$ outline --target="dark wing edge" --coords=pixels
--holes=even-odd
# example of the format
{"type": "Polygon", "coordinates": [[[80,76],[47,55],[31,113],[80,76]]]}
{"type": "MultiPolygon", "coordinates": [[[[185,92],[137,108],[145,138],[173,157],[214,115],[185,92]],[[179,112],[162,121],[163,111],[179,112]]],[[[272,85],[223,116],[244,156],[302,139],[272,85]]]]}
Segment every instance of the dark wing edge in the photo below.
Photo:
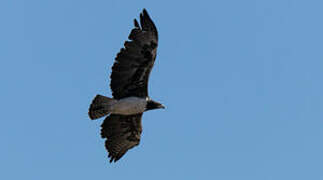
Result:
{"type": "Polygon", "coordinates": [[[142,126],[141,121],[142,117],[142,113],[134,115],[120,115],[112,114],[107,117],[106,118],[101,126],[101,134],[102,138],[106,138],[105,145],[108,152],[108,158],[110,158],[110,163],[118,161],[128,150],[138,145],[139,145],[142,131],[142,126]]]}
{"type": "Polygon", "coordinates": [[[112,68],[111,79],[110,87],[111,87],[113,96],[115,99],[119,99],[130,96],[144,97],[148,97],[148,81],[151,70],[154,64],[157,52],[158,40],[158,34],[157,29],[155,25],[149,16],[145,8],[140,15],[140,25],[135,18],[134,23],[135,28],[133,28],[128,38],[131,40],[124,43],[124,48],[122,48],[115,58],[115,62],[112,68]]]}
{"type": "Polygon", "coordinates": [[[147,11],[145,10],[147,9],[143,9],[143,11],[140,15],[140,22],[142,30],[146,31],[153,32],[155,36],[157,41],[158,41],[158,34],[157,29],[155,25],[149,15],[147,11]]]}

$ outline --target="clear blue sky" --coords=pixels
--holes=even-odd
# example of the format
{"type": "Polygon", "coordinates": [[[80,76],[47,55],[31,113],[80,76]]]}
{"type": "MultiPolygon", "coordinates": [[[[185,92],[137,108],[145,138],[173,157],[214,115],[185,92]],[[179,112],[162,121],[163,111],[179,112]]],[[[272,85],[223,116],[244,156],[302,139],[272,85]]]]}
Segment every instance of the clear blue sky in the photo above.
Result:
{"type": "Polygon", "coordinates": [[[1,91],[0,159],[1,179],[55,180],[60,179],[120,179],[163,180],[168,179],[203,180],[323,180],[323,47],[322,0],[280,0],[175,1],[165,0],[155,1],[57,0],[53,1],[35,0],[1,0],[0,5],[0,73],[1,91]],[[99,138],[102,119],[93,122],[87,117],[88,106],[94,96],[98,93],[110,96],[109,76],[114,58],[128,36],[134,19],[146,7],[159,30],[160,40],[157,60],[150,78],[150,96],[166,105],[168,109],[148,112],[144,115],[141,145],[131,150],[116,164],[109,165],[103,139],[99,138]]]}

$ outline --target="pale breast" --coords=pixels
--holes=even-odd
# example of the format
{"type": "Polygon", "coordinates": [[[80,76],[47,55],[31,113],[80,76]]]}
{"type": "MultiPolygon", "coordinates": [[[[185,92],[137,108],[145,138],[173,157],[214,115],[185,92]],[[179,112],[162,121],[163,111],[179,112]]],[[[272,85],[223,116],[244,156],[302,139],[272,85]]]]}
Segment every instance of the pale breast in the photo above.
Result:
{"type": "Polygon", "coordinates": [[[142,98],[134,97],[127,97],[129,98],[124,98],[119,100],[116,104],[113,105],[112,109],[112,113],[115,114],[120,114],[127,115],[136,114],[144,112],[146,105],[146,99],[142,98]]]}

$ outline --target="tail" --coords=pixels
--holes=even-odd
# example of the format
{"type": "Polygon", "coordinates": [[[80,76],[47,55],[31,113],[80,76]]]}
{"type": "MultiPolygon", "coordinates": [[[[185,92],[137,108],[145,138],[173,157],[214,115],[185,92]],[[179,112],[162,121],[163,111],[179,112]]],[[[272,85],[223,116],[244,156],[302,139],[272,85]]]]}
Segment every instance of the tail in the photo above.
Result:
{"type": "Polygon", "coordinates": [[[112,105],[117,102],[117,100],[100,95],[97,95],[93,100],[90,106],[88,114],[89,114],[90,119],[92,119],[92,120],[100,118],[110,113],[112,105]]]}

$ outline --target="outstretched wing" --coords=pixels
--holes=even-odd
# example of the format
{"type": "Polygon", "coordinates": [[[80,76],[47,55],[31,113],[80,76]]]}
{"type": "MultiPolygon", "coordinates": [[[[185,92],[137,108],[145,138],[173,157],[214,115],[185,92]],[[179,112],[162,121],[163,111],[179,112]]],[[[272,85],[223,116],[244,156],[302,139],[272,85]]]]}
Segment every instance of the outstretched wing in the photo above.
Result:
{"type": "Polygon", "coordinates": [[[127,151],[135,146],[139,145],[142,129],[141,121],[142,117],[142,113],[134,115],[121,115],[111,114],[106,118],[101,126],[101,134],[102,138],[106,138],[105,146],[108,152],[108,156],[110,159],[110,163],[114,161],[115,162],[119,160],[127,151]]]}
{"type": "Polygon", "coordinates": [[[115,58],[115,62],[112,68],[111,81],[110,87],[111,87],[113,95],[115,99],[120,99],[124,97],[134,96],[141,97],[148,97],[148,83],[149,75],[154,64],[156,56],[158,41],[158,35],[157,30],[153,22],[149,16],[145,8],[140,15],[140,26],[135,18],[134,23],[135,28],[131,32],[128,38],[131,40],[124,43],[124,48],[122,48],[115,58]]]}

